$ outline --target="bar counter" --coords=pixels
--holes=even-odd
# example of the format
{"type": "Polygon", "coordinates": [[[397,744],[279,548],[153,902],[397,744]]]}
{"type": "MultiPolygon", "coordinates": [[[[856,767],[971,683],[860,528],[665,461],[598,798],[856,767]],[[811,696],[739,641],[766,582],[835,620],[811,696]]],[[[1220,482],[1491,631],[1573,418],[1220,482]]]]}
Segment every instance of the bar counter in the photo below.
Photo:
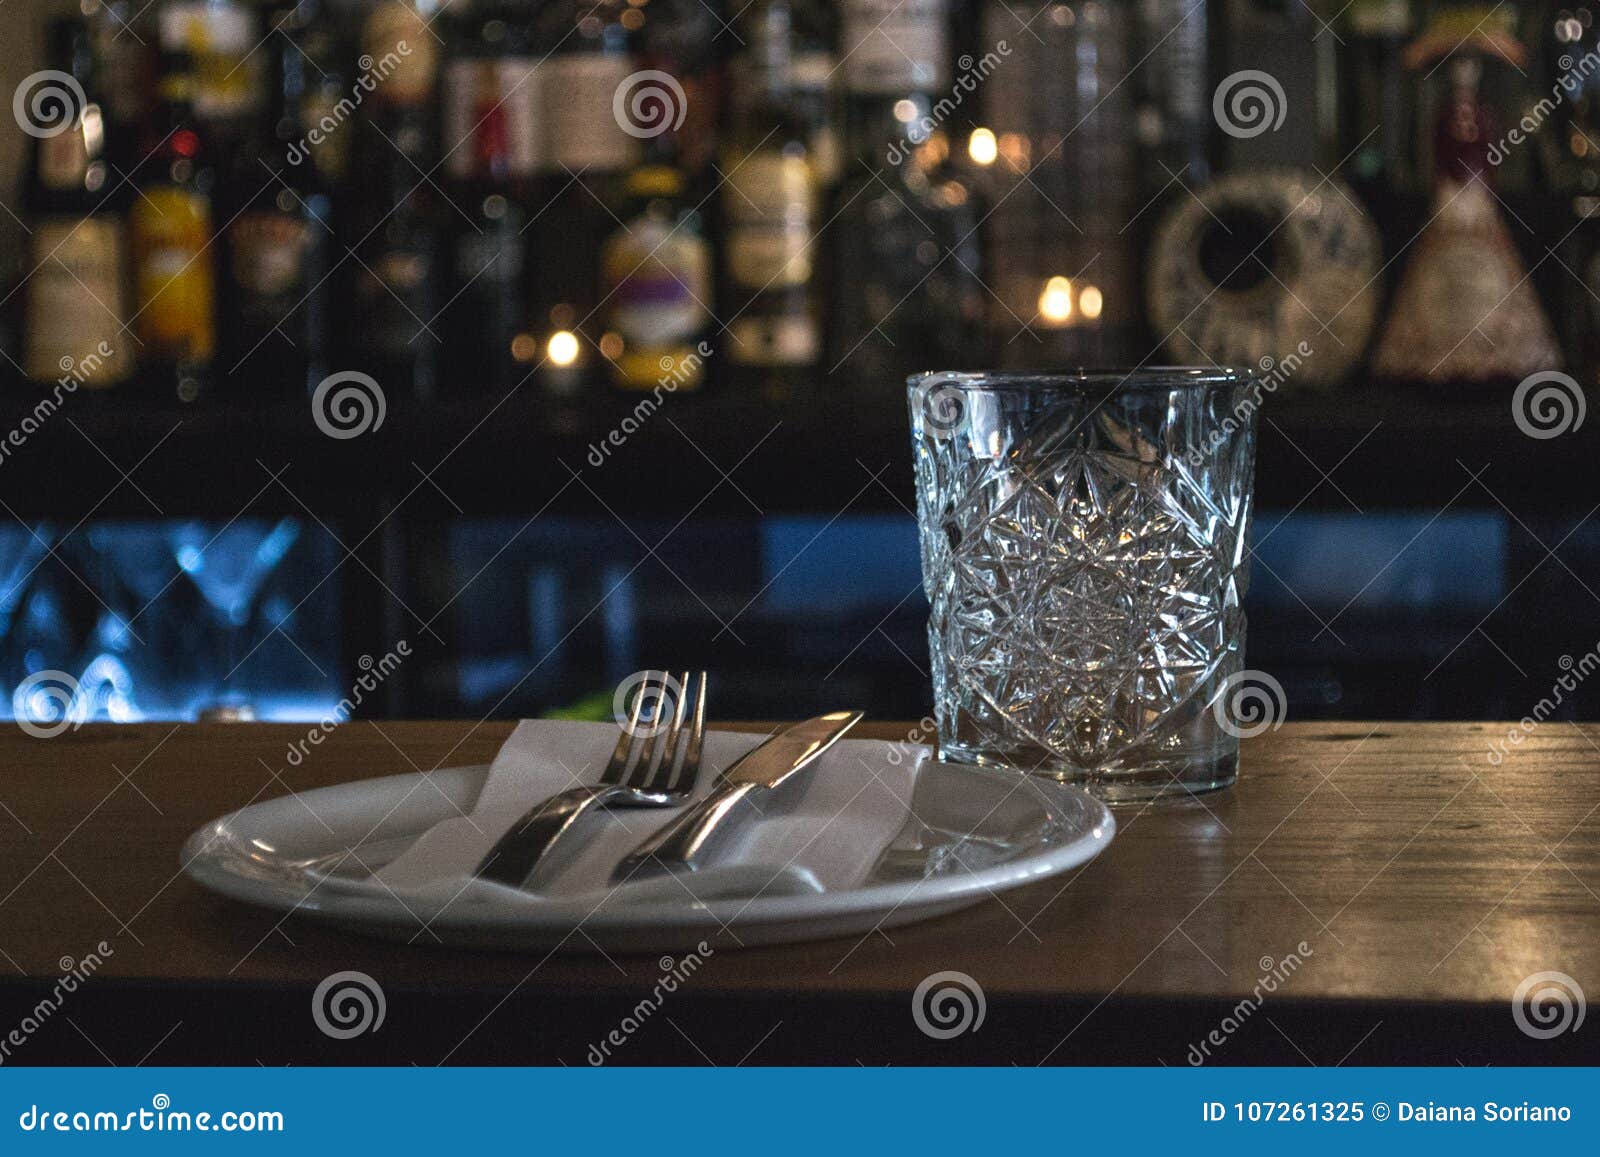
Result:
{"type": "MultiPolygon", "coordinates": [[[[1600,1060],[1600,1032],[1541,1034],[1512,996],[1531,976],[1552,971],[1600,994],[1600,728],[1547,721],[1500,755],[1505,724],[1295,722],[1245,741],[1238,787],[1183,803],[1119,809],[1114,844],[1085,867],[936,920],[853,938],[749,950],[719,949],[608,1058],[611,1063],[1112,1064],[1593,1064],[1600,1060]],[[927,1036],[912,1019],[912,993],[925,978],[949,970],[969,975],[985,994],[982,1024],[949,1040],[927,1036]]],[[[44,740],[10,727],[0,739],[0,972],[0,1032],[34,1018],[6,1062],[101,1064],[592,1064],[595,1044],[634,1010],[662,973],[659,958],[586,952],[549,955],[475,953],[371,940],[215,897],[180,873],[179,846],[198,825],[250,802],[354,779],[489,761],[511,723],[350,721],[299,766],[285,766],[285,750],[306,728],[292,725],[90,725],[44,740]],[[316,1028],[309,1004],[317,983],[339,970],[360,970],[382,984],[387,1008],[380,1028],[345,1041],[316,1028]],[[108,950],[92,976],[38,1017],[59,976],[104,942],[108,950]]],[[[878,721],[858,733],[901,740],[911,725],[878,721]]]]}

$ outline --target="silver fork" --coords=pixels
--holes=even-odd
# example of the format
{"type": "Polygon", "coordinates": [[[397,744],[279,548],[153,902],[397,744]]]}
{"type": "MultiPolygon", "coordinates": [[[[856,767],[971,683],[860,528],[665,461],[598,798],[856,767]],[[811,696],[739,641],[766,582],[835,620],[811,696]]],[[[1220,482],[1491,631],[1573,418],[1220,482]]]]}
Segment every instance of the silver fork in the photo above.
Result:
{"type": "Polygon", "coordinates": [[[598,784],[571,788],[534,806],[496,843],[475,869],[474,876],[521,888],[551,847],[587,813],[597,808],[662,807],[688,800],[699,776],[705,716],[707,679],[705,671],[698,674],[698,695],[692,686],[690,673],[684,672],[670,725],[663,726],[659,711],[670,695],[671,678],[665,672],[649,674],[638,690],[630,715],[598,784]],[[656,703],[656,712],[642,741],[637,744],[644,702],[656,703]],[[692,713],[687,709],[691,698],[694,702],[692,713]]]}

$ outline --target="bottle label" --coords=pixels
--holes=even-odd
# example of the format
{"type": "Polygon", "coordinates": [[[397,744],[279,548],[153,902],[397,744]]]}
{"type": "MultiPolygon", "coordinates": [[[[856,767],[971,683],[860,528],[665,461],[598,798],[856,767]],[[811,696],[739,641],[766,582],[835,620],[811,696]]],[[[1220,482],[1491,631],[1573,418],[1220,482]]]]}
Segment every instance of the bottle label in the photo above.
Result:
{"type": "Polygon", "coordinates": [[[31,242],[35,272],[28,281],[24,370],[30,379],[54,382],[71,375],[90,387],[112,385],[126,377],[131,365],[132,338],[120,329],[125,319],[122,230],[115,218],[93,217],[78,219],[44,219],[34,224],[31,242]],[[112,351],[109,357],[98,353],[103,347],[112,351]]]}
{"type": "Polygon", "coordinates": [[[262,88],[260,56],[253,51],[259,41],[253,11],[242,4],[213,2],[209,0],[179,0],[160,9],[159,39],[163,50],[186,52],[195,64],[194,106],[197,114],[206,118],[233,118],[249,113],[255,106],[262,88]]]}
{"type": "Polygon", "coordinates": [[[332,182],[341,181],[348,170],[348,134],[337,130],[343,115],[337,104],[344,94],[328,86],[308,91],[301,103],[302,123],[309,128],[317,128],[316,139],[308,139],[309,150],[317,170],[332,182]]]}
{"type": "Polygon", "coordinates": [[[88,173],[89,158],[84,125],[80,124],[72,130],[40,139],[38,151],[38,179],[45,188],[59,190],[82,188],[88,173]]]}
{"type": "Polygon", "coordinates": [[[443,147],[448,152],[447,169],[451,176],[462,181],[477,175],[481,153],[475,138],[484,131],[503,131],[508,170],[513,177],[525,177],[534,174],[541,164],[539,100],[540,84],[536,60],[521,58],[455,60],[447,69],[444,80],[443,113],[443,147]]]}
{"type": "Polygon", "coordinates": [[[1412,24],[1410,5],[1404,0],[1357,0],[1350,8],[1349,22],[1351,30],[1361,36],[1380,37],[1400,37],[1409,33],[1412,24]]]}
{"type": "Polygon", "coordinates": [[[207,247],[211,231],[209,201],[191,191],[171,186],[147,190],[135,203],[132,214],[135,243],[135,278],[139,311],[136,324],[140,340],[150,346],[155,357],[190,360],[208,360],[215,351],[214,283],[210,253],[207,247]]]}
{"type": "Polygon", "coordinates": [[[248,312],[274,308],[280,304],[292,309],[302,291],[306,268],[306,257],[311,245],[310,224],[290,214],[268,211],[248,211],[237,217],[229,229],[230,268],[241,299],[240,307],[248,312]]]}
{"type": "Polygon", "coordinates": [[[660,221],[641,216],[607,241],[603,257],[603,277],[610,291],[610,325],[623,339],[623,354],[617,365],[625,384],[652,385],[684,361],[692,338],[705,326],[710,295],[710,251],[705,239],[686,229],[675,229],[660,221]]]}
{"type": "Polygon", "coordinates": [[[728,260],[730,277],[741,286],[758,290],[803,285],[810,281],[813,271],[813,239],[816,208],[815,178],[807,158],[765,150],[747,156],[729,170],[724,202],[728,220],[728,260]]]}
{"type": "Polygon", "coordinates": [[[591,54],[570,54],[550,57],[537,69],[549,149],[544,168],[558,172],[564,168],[575,174],[586,168],[599,171],[614,171],[628,167],[634,158],[636,141],[617,120],[613,102],[619,89],[633,72],[633,62],[626,56],[591,54]]]}
{"type": "Polygon", "coordinates": [[[875,95],[900,95],[943,87],[947,84],[948,54],[945,0],[846,0],[841,27],[841,52],[844,56],[845,87],[852,93],[875,95]]]}
{"type": "Polygon", "coordinates": [[[362,55],[357,62],[364,75],[370,79],[373,98],[383,103],[408,105],[420,103],[430,98],[436,83],[438,68],[437,34],[417,10],[403,3],[386,0],[375,7],[363,26],[361,36],[362,55]]]}
{"type": "Polygon", "coordinates": [[[478,153],[474,140],[480,96],[485,89],[493,87],[493,61],[473,59],[453,61],[444,72],[442,102],[442,148],[447,153],[446,168],[451,177],[461,180],[469,179],[475,172],[478,153]]]}
{"type": "Polygon", "coordinates": [[[538,61],[530,58],[502,58],[496,62],[495,77],[498,84],[498,99],[507,119],[507,140],[510,171],[514,177],[529,176],[537,171],[543,157],[540,102],[541,88],[538,72],[538,61]]]}
{"type": "Polygon", "coordinates": [[[726,348],[731,362],[748,366],[792,366],[813,364],[819,356],[820,341],[816,321],[807,311],[789,314],[763,316],[743,314],[729,326],[730,342],[726,348]]]}

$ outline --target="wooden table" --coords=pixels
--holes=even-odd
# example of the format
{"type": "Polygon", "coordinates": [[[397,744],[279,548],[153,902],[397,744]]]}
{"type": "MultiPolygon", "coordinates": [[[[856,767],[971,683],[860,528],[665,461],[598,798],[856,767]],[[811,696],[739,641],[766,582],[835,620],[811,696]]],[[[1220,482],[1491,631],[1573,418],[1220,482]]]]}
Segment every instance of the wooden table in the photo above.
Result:
{"type": "MultiPolygon", "coordinates": [[[[1486,724],[1293,724],[1245,743],[1240,786],[1191,803],[1119,811],[1115,844],[1086,868],[944,918],[861,938],[717,953],[614,1053],[619,1063],[1190,1063],[1200,1054],[1210,1063],[1594,1063],[1600,1060],[1600,1024],[1535,1040],[1514,1021],[1511,995],[1533,973],[1560,972],[1600,995],[1600,727],[1547,722],[1497,765],[1488,754],[1506,727],[1486,724]],[[982,1027],[946,1041],[924,1035],[911,1018],[911,992],[931,973],[955,970],[976,979],[987,999],[982,1027]]],[[[7,1063],[586,1063],[589,1048],[630,1013],[661,975],[657,958],[472,954],[364,940],[205,893],[178,872],[177,848],[201,822],[249,802],[342,780],[489,760],[510,724],[347,722],[299,768],[284,759],[303,726],[89,726],[43,741],[8,726],[0,742],[0,1049],[7,1063]],[[382,1028],[347,1041],[323,1036],[310,1017],[310,993],[326,975],[357,969],[380,981],[388,1002],[382,1028]],[[111,951],[93,978],[41,1011],[61,971],[104,940],[111,951]],[[28,1016],[36,1021],[18,1046],[3,1034],[28,1016]]],[[[877,724],[866,733],[903,739],[906,725],[877,724]]]]}

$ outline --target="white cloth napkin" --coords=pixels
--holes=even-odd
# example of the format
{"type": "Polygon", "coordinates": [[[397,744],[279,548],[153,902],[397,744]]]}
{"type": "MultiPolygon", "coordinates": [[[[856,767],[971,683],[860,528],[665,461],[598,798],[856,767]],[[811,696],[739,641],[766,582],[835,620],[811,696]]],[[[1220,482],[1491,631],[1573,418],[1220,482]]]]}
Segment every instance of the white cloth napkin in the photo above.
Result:
{"type": "MultiPolygon", "coordinates": [[[[569,902],[578,897],[605,897],[608,904],[778,895],[800,891],[837,891],[859,886],[907,820],[917,768],[932,756],[925,746],[865,740],[841,740],[810,767],[770,793],[758,793],[715,852],[713,865],[691,874],[637,878],[617,888],[609,877],[623,857],[676,815],[681,808],[600,810],[582,818],[536,870],[531,891],[472,879],[472,871],[498,839],[533,805],[567,788],[598,782],[618,735],[614,725],[554,720],[522,721],[494,759],[482,791],[467,816],[442,820],[373,876],[373,884],[398,896],[469,902],[569,902]]],[[[719,772],[766,737],[750,733],[707,732],[698,795],[707,794],[719,772]]]]}

